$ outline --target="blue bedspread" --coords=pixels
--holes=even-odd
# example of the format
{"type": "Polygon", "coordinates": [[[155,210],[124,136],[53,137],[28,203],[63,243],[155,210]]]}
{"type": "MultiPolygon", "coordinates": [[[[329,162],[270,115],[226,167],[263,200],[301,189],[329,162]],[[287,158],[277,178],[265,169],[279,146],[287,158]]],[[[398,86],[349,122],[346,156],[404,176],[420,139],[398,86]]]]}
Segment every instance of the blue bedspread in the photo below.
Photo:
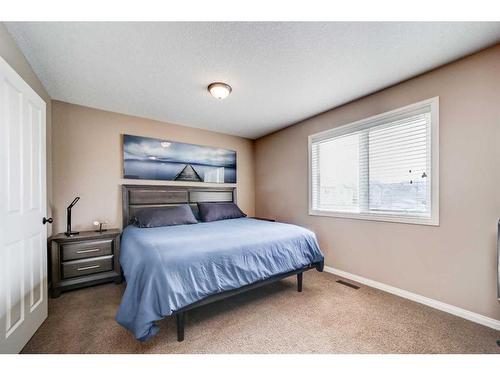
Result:
{"type": "Polygon", "coordinates": [[[197,224],[150,228],[140,228],[130,225],[123,230],[120,260],[127,283],[126,289],[116,317],[116,321],[132,332],[138,340],[147,340],[157,333],[158,328],[155,322],[190,304],[213,294],[238,288],[279,274],[284,273],[323,261],[323,257],[313,232],[298,226],[246,218],[242,218],[197,224]]]}

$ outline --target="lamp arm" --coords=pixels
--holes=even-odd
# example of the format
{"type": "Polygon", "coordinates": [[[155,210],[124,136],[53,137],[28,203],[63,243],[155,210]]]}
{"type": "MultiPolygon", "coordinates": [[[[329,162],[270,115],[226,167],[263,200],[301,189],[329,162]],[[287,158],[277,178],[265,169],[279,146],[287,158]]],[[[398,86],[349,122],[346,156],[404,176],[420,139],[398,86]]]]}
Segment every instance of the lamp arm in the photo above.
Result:
{"type": "Polygon", "coordinates": [[[68,209],[70,209],[79,201],[80,197],[76,197],[70,204],[68,207],[68,209]]]}

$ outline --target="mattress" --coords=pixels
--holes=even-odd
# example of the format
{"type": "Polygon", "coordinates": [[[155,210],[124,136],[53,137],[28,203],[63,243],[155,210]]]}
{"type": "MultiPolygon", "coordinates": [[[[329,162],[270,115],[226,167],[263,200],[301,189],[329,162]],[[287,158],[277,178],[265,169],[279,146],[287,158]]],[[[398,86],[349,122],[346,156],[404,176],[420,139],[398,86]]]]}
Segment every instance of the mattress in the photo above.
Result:
{"type": "Polygon", "coordinates": [[[120,261],[127,284],[116,318],[117,322],[132,332],[138,340],[147,340],[156,334],[159,328],[154,322],[174,313],[180,309],[214,294],[235,289],[285,273],[323,262],[323,255],[320,250],[314,233],[304,228],[294,225],[247,218],[240,218],[196,224],[151,228],[126,227],[122,235],[120,261]]]}

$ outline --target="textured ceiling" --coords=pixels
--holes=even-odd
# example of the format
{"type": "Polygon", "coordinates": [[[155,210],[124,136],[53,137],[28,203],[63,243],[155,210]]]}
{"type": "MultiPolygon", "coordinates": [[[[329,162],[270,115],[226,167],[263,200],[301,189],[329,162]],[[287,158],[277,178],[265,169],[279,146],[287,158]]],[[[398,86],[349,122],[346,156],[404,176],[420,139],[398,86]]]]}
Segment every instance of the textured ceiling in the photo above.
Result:
{"type": "Polygon", "coordinates": [[[6,25],[52,98],[67,102],[252,138],[257,138],[311,116],[414,76],[496,43],[500,41],[500,23],[212,23],[63,23],[57,22],[37,23],[15,22],[6,25]],[[212,98],[205,88],[212,81],[228,82],[233,88],[231,96],[222,102],[212,98]]]}

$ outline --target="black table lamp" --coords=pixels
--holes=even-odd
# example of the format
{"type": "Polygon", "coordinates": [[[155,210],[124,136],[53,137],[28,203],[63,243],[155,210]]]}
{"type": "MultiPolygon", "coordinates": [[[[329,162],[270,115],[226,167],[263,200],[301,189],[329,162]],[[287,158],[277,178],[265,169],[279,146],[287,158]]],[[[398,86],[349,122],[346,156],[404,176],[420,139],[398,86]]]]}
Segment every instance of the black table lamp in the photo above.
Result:
{"type": "Polygon", "coordinates": [[[70,236],[78,235],[80,233],[78,232],[71,231],[71,210],[74,205],[79,201],[80,197],[76,197],[67,208],[67,230],[64,234],[69,237],[70,236]]]}

